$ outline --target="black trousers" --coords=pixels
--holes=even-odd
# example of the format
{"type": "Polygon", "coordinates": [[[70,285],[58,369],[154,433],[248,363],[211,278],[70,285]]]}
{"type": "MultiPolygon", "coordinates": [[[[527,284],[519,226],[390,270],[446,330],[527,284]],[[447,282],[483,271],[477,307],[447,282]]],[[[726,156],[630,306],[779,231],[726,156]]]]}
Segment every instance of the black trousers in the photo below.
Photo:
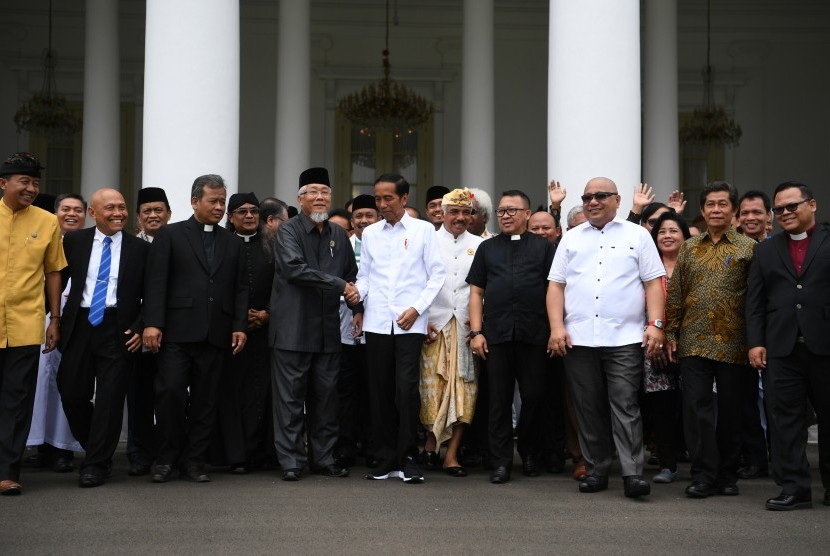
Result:
{"type": "Polygon", "coordinates": [[[673,472],[677,471],[677,457],[679,442],[677,435],[680,411],[680,391],[673,389],[652,392],[643,394],[643,416],[650,421],[656,447],[656,451],[661,469],[666,467],[673,472]]]}
{"type": "Polygon", "coordinates": [[[378,460],[377,472],[381,473],[397,469],[406,457],[417,455],[420,402],[419,382],[420,378],[420,354],[425,334],[380,334],[366,332],[370,408],[375,455],[378,460]]]}
{"type": "Polygon", "coordinates": [[[40,349],[39,345],[0,348],[0,480],[19,481],[20,465],[31,425],[40,349]]]}
{"type": "Polygon", "coordinates": [[[115,310],[106,309],[103,322],[94,327],[87,321],[88,309],[81,308],[78,313],[73,336],[62,355],[56,382],[71,431],[86,452],[81,468],[82,472],[105,473],[118,444],[123,418],[124,401],[135,358],[123,349],[124,334],[117,325],[115,310]]]}
{"type": "Polygon", "coordinates": [[[757,372],[745,365],[721,362],[701,357],[685,357],[679,362],[683,386],[682,390],[685,436],[691,459],[691,480],[713,485],[736,482],[740,456],[743,407],[744,398],[748,390],[747,381],[757,380],[757,372]],[[717,396],[713,391],[713,381],[717,387],[717,396]]]}
{"type": "Polygon", "coordinates": [[[518,382],[522,405],[518,426],[518,449],[520,456],[524,458],[529,455],[540,457],[543,451],[544,410],[546,387],[546,372],[547,356],[545,347],[514,341],[498,344],[488,344],[489,352],[487,356],[490,403],[489,408],[489,440],[491,459],[493,467],[513,465],[512,407],[514,384],[518,382]]]}
{"type": "Polygon", "coordinates": [[[154,385],[158,367],[157,363],[158,355],[151,352],[141,352],[137,358],[137,362],[132,373],[127,393],[128,419],[128,433],[127,456],[129,461],[135,464],[150,465],[155,461],[157,454],[157,438],[155,428],[154,401],[154,385]]]}
{"type": "Polygon", "coordinates": [[[545,374],[545,390],[542,405],[543,418],[542,425],[543,451],[547,464],[564,464],[564,456],[566,436],[565,431],[565,417],[566,413],[564,392],[565,388],[565,379],[563,361],[561,357],[547,358],[545,374]]]}
{"type": "Polygon", "coordinates": [[[213,430],[216,414],[219,378],[226,350],[218,348],[206,342],[188,343],[163,343],[158,355],[158,371],[155,384],[155,409],[159,442],[158,463],[176,465],[182,468],[203,466],[213,430]]]}
{"type": "Polygon", "coordinates": [[[339,437],[336,449],[337,455],[351,461],[357,454],[359,445],[363,446],[364,452],[368,455],[372,453],[370,442],[371,435],[370,428],[368,388],[369,384],[366,363],[366,344],[342,344],[340,371],[338,378],[339,416],[339,437]]]}
{"type": "Polygon", "coordinates": [[[823,487],[830,490],[830,357],[816,355],[810,352],[805,345],[798,343],[790,356],[778,358],[768,358],[767,369],[763,374],[772,450],[772,464],[775,478],[785,493],[794,494],[809,490],[811,484],[809,466],[805,453],[807,436],[806,407],[808,398],[812,404],[818,420],[819,448],[819,469],[823,487]]]}
{"type": "Polygon", "coordinates": [[[489,402],[490,404],[488,361],[478,358],[478,368],[479,372],[478,383],[478,388],[473,421],[463,435],[462,442],[466,453],[489,457],[490,452],[489,445],[489,402]]]}
{"type": "Polygon", "coordinates": [[[315,353],[284,350],[273,348],[271,355],[274,413],[275,443],[278,460],[283,470],[302,469],[308,462],[313,470],[334,464],[334,447],[338,437],[338,411],[337,376],[339,369],[339,353],[315,353]],[[309,451],[307,455],[304,440],[304,431],[307,432],[309,451]],[[308,424],[305,428],[306,416],[308,424]]]}

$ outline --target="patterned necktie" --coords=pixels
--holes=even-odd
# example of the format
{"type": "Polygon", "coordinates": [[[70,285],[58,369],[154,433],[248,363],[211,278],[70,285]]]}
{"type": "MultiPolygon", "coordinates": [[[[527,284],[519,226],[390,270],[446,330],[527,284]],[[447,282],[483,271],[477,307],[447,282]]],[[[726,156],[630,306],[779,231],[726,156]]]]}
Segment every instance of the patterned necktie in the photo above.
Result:
{"type": "Polygon", "coordinates": [[[103,241],[103,245],[100,263],[95,286],[92,297],[88,319],[92,326],[98,326],[103,320],[106,303],[107,291],[111,266],[111,252],[110,245],[112,241],[110,237],[105,237],[103,241]]]}

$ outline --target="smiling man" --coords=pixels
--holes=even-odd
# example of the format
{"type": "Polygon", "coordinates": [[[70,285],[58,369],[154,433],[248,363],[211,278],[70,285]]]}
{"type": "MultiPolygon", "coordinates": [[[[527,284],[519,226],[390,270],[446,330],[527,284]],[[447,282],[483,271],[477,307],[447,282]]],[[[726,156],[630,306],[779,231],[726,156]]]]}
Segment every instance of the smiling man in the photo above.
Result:
{"type": "Polygon", "coordinates": [[[137,197],[137,208],[136,212],[139,228],[138,237],[148,242],[152,242],[155,235],[161,227],[166,226],[172,216],[172,212],[164,189],[156,187],[146,187],[139,190],[137,197]]]}
{"type": "Polygon", "coordinates": [[[0,165],[0,188],[4,192],[0,204],[0,280],[3,284],[0,295],[0,495],[16,495],[23,491],[19,483],[20,465],[31,423],[40,347],[45,342],[45,353],[55,349],[60,333],[60,300],[61,282],[60,271],[67,265],[61,245],[61,232],[55,215],[31,205],[39,191],[42,166],[33,154],[16,152],[0,165]],[[44,335],[45,322],[44,277],[50,318],[50,323],[44,335]]]}
{"type": "Polygon", "coordinates": [[[426,196],[426,203],[425,207],[427,220],[433,224],[436,230],[440,230],[444,217],[444,213],[442,207],[442,197],[450,191],[445,186],[436,185],[427,189],[426,196]]]}
{"type": "Polygon", "coordinates": [[[744,306],[748,273],[756,242],[738,233],[731,225],[738,205],[738,195],[734,187],[726,182],[712,182],[703,188],[700,195],[700,206],[707,230],[685,242],[681,248],[669,286],[666,311],[667,322],[666,337],[669,343],[669,355],[672,360],[679,359],[682,382],[683,418],[686,440],[691,458],[691,483],[685,491],[689,498],[704,498],[714,493],[731,496],[740,494],[737,486],[742,424],[742,405],[753,381],[757,385],[757,372],[746,365],[747,354],[744,306]],[[713,392],[713,381],[717,388],[717,397],[713,392]]]}
{"type": "Polygon", "coordinates": [[[340,296],[344,296],[355,313],[362,311],[354,281],[358,272],[353,250],[344,228],[328,221],[332,190],[327,169],[315,166],[300,173],[297,200],[301,208],[298,215],[281,225],[278,231],[275,252],[276,261],[271,299],[271,313],[290,315],[290,320],[273,320],[270,329],[271,363],[276,451],[285,481],[299,480],[307,463],[315,473],[333,477],[347,477],[350,470],[335,463],[334,450],[338,435],[338,403],[337,380],[340,363],[340,296]]]}
{"type": "Polygon", "coordinates": [[[64,247],[68,262],[66,274],[71,284],[63,316],[60,349],[62,356],[57,382],[66,416],[73,434],[86,452],[80,471],[79,486],[84,488],[101,486],[111,470],[113,454],[117,446],[120,435],[125,395],[141,344],[142,323],[140,317],[146,259],[149,245],[141,239],[122,233],[129,214],[123,196],[115,189],[100,189],[93,194],[88,212],[96,227],[68,233],[64,237],[64,247]]]}
{"type": "Polygon", "coordinates": [[[473,354],[487,361],[487,377],[489,388],[489,415],[488,434],[493,471],[490,478],[492,483],[501,484],[510,481],[513,457],[512,406],[514,387],[518,381],[522,404],[519,426],[518,451],[523,460],[523,472],[529,476],[537,476],[543,451],[542,426],[546,359],[545,349],[548,333],[545,305],[546,279],[556,248],[543,238],[528,231],[527,225],[530,214],[530,201],[526,194],[518,190],[508,190],[503,193],[495,213],[502,232],[479,245],[466,279],[470,286],[469,302],[470,344],[473,354]]]}
{"type": "Polygon", "coordinates": [[[205,453],[209,443],[216,414],[220,370],[225,357],[241,352],[246,342],[248,288],[241,252],[241,242],[230,232],[218,226],[225,213],[227,195],[224,180],[218,174],[196,177],[191,190],[192,215],[188,220],[162,227],[156,234],[148,258],[145,289],[143,343],[150,350],[158,353],[158,373],[155,386],[155,410],[160,440],[157,462],[152,477],[153,482],[168,482],[175,467],[179,468],[181,478],[195,482],[207,482],[211,479],[204,471],[205,453]]]}
{"type": "Polygon", "coordinates": [[[811,475],[806,455],[805,415],[809,399],[817,415],[819,428],[819,473],[824,490],[823,505],[830,505],[830,443],[826,436],[830,426],[830,348],[830,321],[827,316],[830,305],[830,225],[816,222],[817,201],[808,185],[796,182],[785,182],[775,188],[773,211],[783,232],[758,245],[750,268],[746,307],[749,362],[757,369],[762,369],[769,413],[772,462],[775,477],[782,490],[778,496],[767,500],[766,508],[772,510],[789,510],[812,507],[811,475]]]}
{"type": "Polygon", "coordinates": [[[748,191],[740,197],[738,205],[737,221],[741,231],[744,235],[758,241],[762,241],[767,238],[767,233],[766,229],[771,217],[771,206],[769,197],[764,193],[760,191],[748,191]]]}
{"type": "Polygon", "coordinates": [[[579,437],[588,475],[578,486],[581,493],[594,493],[606,489],[615,446],[619,457],[624,483],[624,496],[634,498],[650,494],[650,484],[642,477],[644,466],[642,423],[638,398],[644,366],[643,347],[650,356],[663,347],[663,322],[664,297],[661,279],[665,271],[654,242],[644,227],[617,218],[620,198],[616,184],[608,178],[598,177],[588,181],[581,197],[583,210],[587,223],[576,227],[564,234],[550,270],[547,309],[550,325],[549,354],[563,356],[564,367],[577,416],[579,437]]]}

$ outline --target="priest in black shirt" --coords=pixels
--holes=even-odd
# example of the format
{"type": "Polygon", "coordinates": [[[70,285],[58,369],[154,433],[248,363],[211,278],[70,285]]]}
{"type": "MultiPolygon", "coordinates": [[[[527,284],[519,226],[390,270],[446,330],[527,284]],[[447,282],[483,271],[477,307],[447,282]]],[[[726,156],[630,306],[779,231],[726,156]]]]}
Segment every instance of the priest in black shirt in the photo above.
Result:
{"type": "Polygon", "coordinates": [[[543,447],[542,432],[546,361],[546,348],[549,331],[545,305],[547,278],[555,252],[554,245],[527,230],[527,223],[531,214],[529,197],[521,191],[511,190],[503,193],[496,212],[501,233],[480,245],[467,278],[471,286],[470,305],[471,347],[475,354],[488,361],[488,380],[490,392],[489,439],[493,470],[490,481],[497,484],[509,482],[513,457],[512,426],[512,404],[514,384],[517,380],[523,405],[518,426],[519,436],[518,450],[523,459],[523,472],[529,476],[538,475],[539,461],[543,447]]]}

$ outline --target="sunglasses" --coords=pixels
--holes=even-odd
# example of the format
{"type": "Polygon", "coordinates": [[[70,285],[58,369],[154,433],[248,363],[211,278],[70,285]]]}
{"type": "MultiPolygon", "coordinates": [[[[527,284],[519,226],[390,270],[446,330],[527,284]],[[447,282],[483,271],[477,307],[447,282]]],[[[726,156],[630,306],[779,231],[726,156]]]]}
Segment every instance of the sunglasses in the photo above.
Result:
{"type": "Polygon", "coordinates": [[[786,211],[794,213],[798,208],[798,206],[804,203],[808,202],[812,200],[812,198],[808,198],[802,200],[798,202],[792,203],[785,205],[772,207],[772,211],[775,215],[780,216],[786,211]]]}
{"type": "Polygon", "coordinates": [[[595,199],[600,202],[604,201],[608,198],[619,194],[612,192],[598,192],[591,194],[585,194],[581,196],[582,203],[589,203],[595,199]]]}

